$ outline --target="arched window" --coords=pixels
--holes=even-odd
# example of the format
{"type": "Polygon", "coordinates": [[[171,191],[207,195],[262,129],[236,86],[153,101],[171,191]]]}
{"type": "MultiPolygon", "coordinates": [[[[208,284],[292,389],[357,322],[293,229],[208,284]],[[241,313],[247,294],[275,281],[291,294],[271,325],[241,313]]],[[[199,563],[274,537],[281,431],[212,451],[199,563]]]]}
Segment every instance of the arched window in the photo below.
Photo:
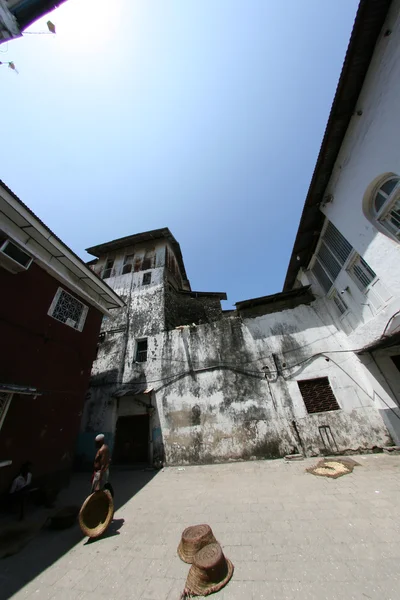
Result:
{"type": "Polygon", "coordinates": [[[374,187],[369,199],[369,210],[370,218],[382,229],[392,237],[400,240],[400,177],[395,175],[389,175],[379,181],[374,187]]]}

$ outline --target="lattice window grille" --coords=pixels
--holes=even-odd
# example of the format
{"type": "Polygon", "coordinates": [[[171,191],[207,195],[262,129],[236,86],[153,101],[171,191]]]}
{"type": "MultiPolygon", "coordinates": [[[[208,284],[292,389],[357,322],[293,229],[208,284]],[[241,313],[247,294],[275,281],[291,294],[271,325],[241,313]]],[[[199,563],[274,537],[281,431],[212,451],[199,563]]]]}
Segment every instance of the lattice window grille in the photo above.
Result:
{"type": "Polygon", "coordinates": [[[317,379],[299,381],[297,382],[306,407],[308,414],[336,410],[340,410],[340,407],[333,393],[328,377],[315,378],[317,379]]]}
{"type": "Polygon", "coordinates": [[[61,288],[59,288],[56,294],[48,313],[51,316],[55,319],[77,330],[82,331],[86,318],[88,310],[88,307],[73,296],[61,288]]]}

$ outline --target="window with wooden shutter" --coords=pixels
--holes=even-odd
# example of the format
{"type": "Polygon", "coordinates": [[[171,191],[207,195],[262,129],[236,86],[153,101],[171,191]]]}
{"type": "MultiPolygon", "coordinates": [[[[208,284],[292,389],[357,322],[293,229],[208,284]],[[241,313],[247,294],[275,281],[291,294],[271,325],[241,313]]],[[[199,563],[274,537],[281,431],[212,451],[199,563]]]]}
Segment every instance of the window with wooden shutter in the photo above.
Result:
{"type": "Polygon", "coordinates": [[[333,393],[328,377],[321,377],[321,378],[299,381],[297,382],[305,404],[308,413],[316,413],[337,410],[341,409],[333,393]]]}

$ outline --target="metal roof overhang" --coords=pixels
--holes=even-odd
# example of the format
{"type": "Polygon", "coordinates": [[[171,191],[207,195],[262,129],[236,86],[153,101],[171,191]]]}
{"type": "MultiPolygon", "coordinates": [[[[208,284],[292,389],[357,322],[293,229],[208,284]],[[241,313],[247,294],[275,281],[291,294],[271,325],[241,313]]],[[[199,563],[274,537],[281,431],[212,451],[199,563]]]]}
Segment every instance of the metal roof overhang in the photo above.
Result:
{"type": "Polygon", "coordinates": [[[284,284],[283,291],[289,291],[294,284],[300,267],[306,268],[310,261],[316,245],[324,222],[324,215],[319,209],[335,163],[350,122],[368,70],[377,40],[386,17],[392,0],[361,0],[358,9],[351,36],[325,132],[316,165],[306,199],[291,256],[284,284]]]}
{"type": "Polygon", "coordinates": [[[301,286],[303,287],[296,288],[292,290],[271,295],[242,301],[235,303],[236,308],[240,311],[240,310],[245,308],[249,308],[266,304],[271,304],[275,302],[307,295],[310,292],[311,286],[301,286]]]}
{"type": "Polygon", "coordinates": [[[114,397],[119,398],[126,396],[134,396],[143,394],[148,395],[153,391],[154,387],[148,387],[144,384],[142,385],[138,384],[138,385],[127,386],[127,387],[118,390],[112,394],[114,397]]]}
{"type": "Polygon", "coordinates": [[[25,29],[34,22],[48,13],[52,11],[60,5],[64,3],[67,0],[21,0],[18,2],[13,2],[9,9],[13,13],[17,20],[21,30],[25,29]]]}
{"type": "Polygon", "coordinates": [[[392,347],[393,346],[400,345],[400,331],[391,335],[382,337],[378,340],[366,346],[362,349],[356,353],[360,355],[392,347]]]}
{"type": "Polygon", "coordinates": [[[37,388],[29,386],[24,386],[13,384],[0,383],[0,392],[7,393],[13,393],[23,395],[28,395],[39,396],[43,394],[37,388]]]}
{"type": "Polygon", "coordinates": [[[103,313],[107,313],[109,309],[123,307],[125,302],[102,280],[35,215],[4,183],[0,180],[0,227],[13,239],[13,231],[18,231],[18,239],[14,240],[20,244],[29,254],[33,255],[37,262],[59,280],[63,282],[79,295],[85,297],[89,303],[95,306],[103,313]],[[59,269],[60,265],[71,274],[71,281],[65,277],[59,269]]]}

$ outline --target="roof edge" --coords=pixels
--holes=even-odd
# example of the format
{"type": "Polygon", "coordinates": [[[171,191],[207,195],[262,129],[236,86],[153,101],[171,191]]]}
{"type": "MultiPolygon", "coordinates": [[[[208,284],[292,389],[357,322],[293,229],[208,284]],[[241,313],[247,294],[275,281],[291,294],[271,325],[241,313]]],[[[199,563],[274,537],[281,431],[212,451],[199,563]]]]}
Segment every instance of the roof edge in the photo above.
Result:
{"type": "Polygon", "coordinates": [[[269,304],[274,302],[278,300],[282,300],[301,296],[307,294],[310,290],[312,286],[308,285],[307,286],[303,286],[286,291],[279,292],[275,294],[270,295],[246,300],[235,303],[236,310],[240,310],[244,308],[248,308],[264,304],[269,304]]]}
{"type": "Polygon", "coordinates": [[[345,57],[317,161],[306,198],[290,259],[284,284],[283,291],[290,290],[296,279],[299,268],[305,266],[309,263],[324,221],[324,216],[319,207],[345,136],[359,96],[365,80],[379,35],[386,19],[392,0],[361,0],[357,12],[345,57]]]}
{"type": "MultiPolygon", "coordinates": [[[[46,233],[48,242],[56,248],[58,244],[65,257],[73,263],[78,263],[78,268],[85,274],[86,278],[91,279],[103,292],[101,296],[107,295],[111,304],[113,303],[115,307],[123,307],[124,303],[114,290],[109,286],[93,272],[78,255],[74,252],[27,206],[1,179],[0,182],[0,191],[2,187],[16,203],[18,208],[13,209],[20,213],[29,223],[29,219],[32,223],[32,226],[42,235],[43,229],[46,233]],[[25,217],[22,213],[26,213],[25,217]]],[[[7,204],[11,205],[10,201],[2,197],[7,204]]],[[[97,303],[95,299],[92,300],[97,303]]]]}

